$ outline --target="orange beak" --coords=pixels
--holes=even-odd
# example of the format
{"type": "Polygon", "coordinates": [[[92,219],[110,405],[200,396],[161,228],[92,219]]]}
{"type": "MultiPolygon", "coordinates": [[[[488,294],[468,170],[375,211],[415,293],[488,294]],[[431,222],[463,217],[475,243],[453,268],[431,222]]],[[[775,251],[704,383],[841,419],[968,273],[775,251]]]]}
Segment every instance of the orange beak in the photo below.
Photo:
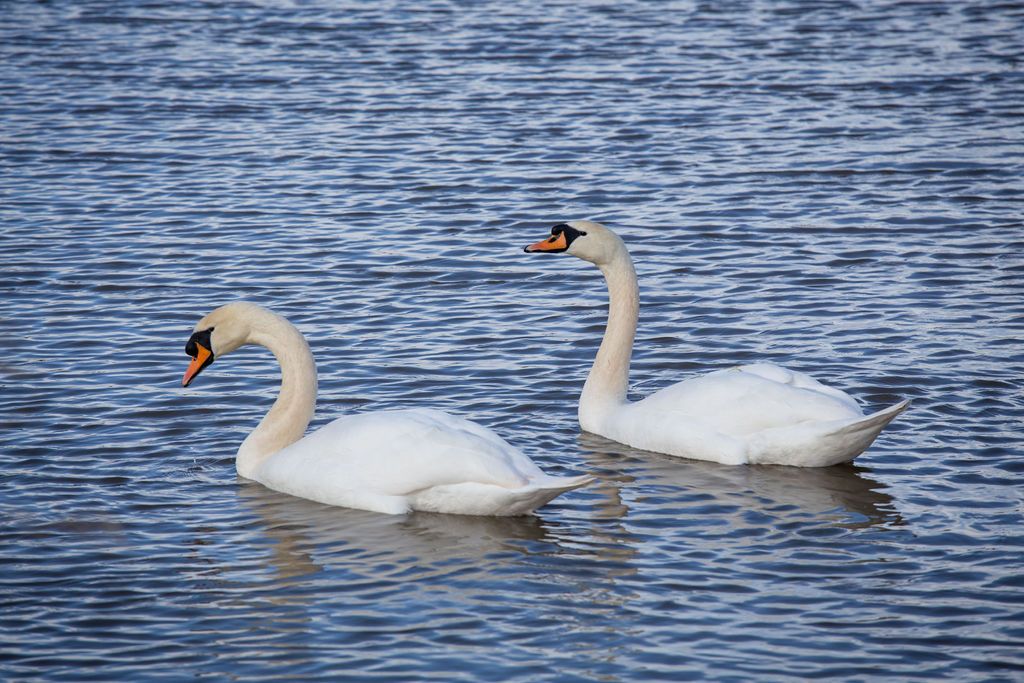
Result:
{"type": "Polygon", "coordinates": [[[212,352],[201,344],[196,344],[196,355],[192,360],[182,379],[182,386],[187,387],[200,372],[208,365],[212,362],[212,352]]]}
{"type": "Polygon", "coordinates": [[[552,236],[548,238],[535,243],[524,248],[524,251],[528,253],[537,252],[560,252],[568,249],[567,239],[565,233],[561,233],[556,236],[552,236]]]}

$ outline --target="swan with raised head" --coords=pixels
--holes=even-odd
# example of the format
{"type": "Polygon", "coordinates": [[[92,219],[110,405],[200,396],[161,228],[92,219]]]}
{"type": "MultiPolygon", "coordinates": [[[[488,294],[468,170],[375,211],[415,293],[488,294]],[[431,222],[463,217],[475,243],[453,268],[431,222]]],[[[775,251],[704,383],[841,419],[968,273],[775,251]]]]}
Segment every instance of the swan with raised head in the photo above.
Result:
{"type": "Polygon", "coordinates": [[[764,362],[719,370],[668,386],[637,402],[627,400],[629,367],[639,311],[639,293],[633,262],[622,239],[611,230],[595,222],[578,220],[553,226],[550,236],[524,248],[529,253],[567,253],[597,265],[604,275],[609,293],[609,311],[607,328],[579,400],[578,417],[582,429],[637,448],[688,458],[728,464],[775,464],[809,467],[828,466],[852,460],[869,446],[886,425],[908,406],[906,400],[867,416],[847,393],[824,385],[805,374],[764,362]]]}
{"type": "Polygon", "coordinates": [[[414,510],[471,515],[507,516],[527,514],[562,493],[590,483],[592,476],[560,477],[546,475],[530,458],[511,446],[492,431],[467,420],[433,409],[404,409],[346,415],[304,436],[314,412],[317,390],[317,375],[313,356],[302,333],[284,318],[254,303],[233,302],[214,310],[197,324],[185,348],[192,360],[181,382],[186,387],[212,362],[247,344],[260,345],[272,351],[281,367],[281,392],[268,413],[242,443],[235,458],[238,474],[281,492],[327,504],[393,514],[414,510]]]}

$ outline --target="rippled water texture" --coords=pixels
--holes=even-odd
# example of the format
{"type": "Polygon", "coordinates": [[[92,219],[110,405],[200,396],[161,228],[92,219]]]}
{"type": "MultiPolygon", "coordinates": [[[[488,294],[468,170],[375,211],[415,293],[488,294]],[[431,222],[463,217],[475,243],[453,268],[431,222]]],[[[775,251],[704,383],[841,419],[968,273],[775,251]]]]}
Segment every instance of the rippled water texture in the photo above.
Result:
{"type": "Polygon", "coordinates": [[[2,263],[0,453],[0,679],[143,680],[147,679],[535,681],[890,679],[1021,680],[1024,676],[1024,437],[1024,224],[1024,12],[1017,4],[914,2],[300,2],[5,2],[0,10],[0,259],[2,263]],[[531,518],[494,520],[421,515],[394,517],[311,504],[235,479],[232,455],[275,397],[278,369],[269,353],[249,348],[181,390],[189,328],[212,307],[242,297],[282,312],[306,333],[319,362],[321,394],[315,427],[344,412],[430,404],[487,423],[553,473],[597,472],[602,482],[560,498],[531,518]],[[810,471],[772,467],[729,468],[632,450],[578,431],[574,406],[604,325],[605,291],[597,270],[571,258],[529,257],[520,251],[556,222],[587,216],[622,232],[635,256],[643,294],[632,381],[638,396],[694,373],[765,358],[847,389],[871,410],[910,396],[914,403],[854,465],[810,471]]]}

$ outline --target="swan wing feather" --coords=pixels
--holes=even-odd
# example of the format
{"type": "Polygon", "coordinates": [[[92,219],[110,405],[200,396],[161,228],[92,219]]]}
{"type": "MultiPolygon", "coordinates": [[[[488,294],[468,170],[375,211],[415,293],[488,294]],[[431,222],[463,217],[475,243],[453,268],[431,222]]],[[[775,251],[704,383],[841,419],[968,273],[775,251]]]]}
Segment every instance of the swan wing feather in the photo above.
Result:
{"type": "Polygon", "coordinates": [[[764,363],[720,370],[669,386],[634,404],[629,413],[635,415],[646,412],[668,414],[675,418],[696,421],[721,434],[738,437],[768,429],[803,423],[859,418],[864,414],[853,399],[843,392],[826,386],[806,375],[774,365],[764,363]]]}
{"type": "MultiPolygon", "coordinates": [[[[331,504],[384,510],[401,500],[419,510],[425,507],[415,504],[418,499],[434,500],[429,509],[452,512],[451,506],[474,487],[479,495],[483,486],[491,496],[501,491],[533,491],[554,486],[559,489],[549,497],[578,486],[573,479],[547,476],[526,456],[508,444],[492,431],[462,418],[432,409],[411,409],[355,414],[339,418],[270,457],[261,467],[257,475],[259,482],[277,490],[331,504]],[[431,498],[424,493],[436,489],[447,491],[448,495],[431,498]],[[381,498],[378,505],[367,505],[366,498],[381,498]],[[359,505],[352,505],[353,496],[357,497],[359,505]]],[[[494,514],[483,511],[488,505],[478,495],[465,499],[475,501],[464,514],[494,514]]]]}

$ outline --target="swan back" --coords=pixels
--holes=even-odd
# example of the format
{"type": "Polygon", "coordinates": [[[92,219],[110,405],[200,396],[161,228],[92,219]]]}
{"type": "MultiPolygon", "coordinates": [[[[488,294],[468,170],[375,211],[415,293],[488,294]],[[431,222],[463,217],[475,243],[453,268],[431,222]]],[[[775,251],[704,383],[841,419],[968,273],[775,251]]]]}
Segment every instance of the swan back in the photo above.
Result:
{"type": "Polygon", "coordinates": [[[433,409],[406,409],[353,414],[338,418],[281,451],[260,470],[259,478],[280,481],[302,478],[305,472],[315,472],[316,479],[329,479],[344,483],[347,488],[369,488],[391,495],[402,495],[433,486],[470,481],[512,488],[520,487],[542,473],[535,464],[495,434],[467,420],[433,409]]]}
{"type": "Polygon", "coordinates": [[[409,409],[356,414],[339,418],[269,458],[255,474],[255,478],[270,488],[323,503],[368,509],[395,514],[412,509],[463,514],[509,515],[527,513],[565,491],[589,483],[590,477],[565,478],[546,475],[525,455],[501,439],[497,434],[472,422],[434,409],[409,409]]]}

